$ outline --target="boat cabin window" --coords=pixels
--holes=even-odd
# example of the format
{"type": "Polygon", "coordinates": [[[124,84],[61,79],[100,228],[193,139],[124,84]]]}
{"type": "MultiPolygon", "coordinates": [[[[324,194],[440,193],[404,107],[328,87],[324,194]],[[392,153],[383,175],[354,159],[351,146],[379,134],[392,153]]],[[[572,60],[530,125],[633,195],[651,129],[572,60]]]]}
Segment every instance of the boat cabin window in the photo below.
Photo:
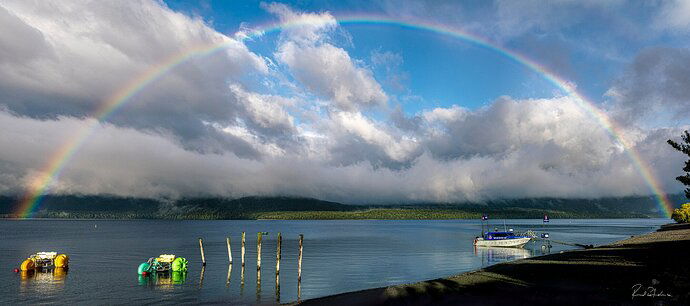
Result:
{"type": "Polygon", "coordinates": [[[496,232],[494,233],[490,233],[491,236],[496,237],[506,237],[510,236],[510,233],[500,232],[496,232]]]}

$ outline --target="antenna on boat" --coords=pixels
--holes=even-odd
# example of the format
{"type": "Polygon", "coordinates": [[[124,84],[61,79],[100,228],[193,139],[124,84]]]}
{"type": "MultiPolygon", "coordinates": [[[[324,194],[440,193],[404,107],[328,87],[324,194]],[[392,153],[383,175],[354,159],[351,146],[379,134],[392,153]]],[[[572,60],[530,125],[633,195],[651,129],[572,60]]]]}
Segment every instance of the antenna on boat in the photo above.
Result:
{"type": "Polygon", "coordinates": [[[507,232],[506,222],[505,221],[505,217],[503,221],[504,225],[504,232],[507,232]]]}

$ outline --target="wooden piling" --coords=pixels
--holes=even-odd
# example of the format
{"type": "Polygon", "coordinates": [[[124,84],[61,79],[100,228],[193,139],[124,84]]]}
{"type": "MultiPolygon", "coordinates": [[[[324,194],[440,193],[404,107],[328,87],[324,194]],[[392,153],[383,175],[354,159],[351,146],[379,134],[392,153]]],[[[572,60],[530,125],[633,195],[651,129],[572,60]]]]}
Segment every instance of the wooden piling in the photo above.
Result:
{"type": "Polygon", "coordinates": [[[260,270],[261,268],[261,257],[262,239],[262,232],[258,232],[257,235],[257,270],[260,270]]]}
{"type": "Polygon", "coordinates": [[[276,263],[276,276],[278,276],[280,272],[281,251],[281,247],[282,241],[281,233],[279,232],[277,236],[277,244],[276,263]]]}
{"type": "Polygon", "coordinates": [[[199,238],[199,242],[200,250],[201,254],[202,266],[205,266],[206,264],[204,251],[203,246],[202,238],[199,238]]]}
{"type": "Polygon", "coordinates": [[[229,258],[229,262],[231,265],[233,261],[232,259],[231,244],[230,237],[226,237],[226,241],[228,254],[229,258]]]}
{"type": "Polygon", "coordinates": [[[242,232],[241,245],[241,264],[244,269],[245,263],[245,232],[242,232]]]}

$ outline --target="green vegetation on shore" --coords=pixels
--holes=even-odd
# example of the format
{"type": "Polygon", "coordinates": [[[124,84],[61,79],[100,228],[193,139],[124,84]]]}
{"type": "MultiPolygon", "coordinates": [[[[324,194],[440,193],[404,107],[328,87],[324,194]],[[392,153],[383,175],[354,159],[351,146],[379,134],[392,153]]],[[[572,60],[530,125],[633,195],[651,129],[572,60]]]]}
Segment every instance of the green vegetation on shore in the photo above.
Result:
{"type": "MultiPolygon", "coordinates": [[[[681,136],[682,142],[678,143],[670,139],[666,142],[675,149],[686,155],[688,158],[685,162],[682,170],[686,173],[675,178],[685,186],[685,195],[687,199],[690,199],[690,133],[687,129],[681,136]]],[[[677,223],[690,223],[690,203],[682,205],[680,208],[673,210],[672,217],[677,223]]]]}
{"type": "MultiPolygon", "coordinates": [[[[169,201],[101,196],[47,196],[32,217],[39,218],[87,219],[166,219],[177,220],[192,219],[201,220],[254,219],[289,220],[341,220],[345,219],[416,220],[465,219],[477,219],[484,213],[489,214],[490,218],[512,218],[535,219],[547,214],[552,218],[630,218],[663,217],[659,210],[653,197],[638,197],[599,199],[556,199],[552,198],[534,199],[499,200],[480,203],[462,203],[444,204],[428,203],[389,205],[350,205],[308,198],[274,197],[248,197],[236,199],[212,198],[197,198],[169,201]]],[[[0,217],[10,218],[17,217],[14,207],[16,199],[0,196],[0,217]]],[[[682,195],[671,196],[676,203],[682,195]]]]}
{"type": "MultiPolygon", "coordinates": [[[[505,218],[518,219],[541,219],[545,213],[554,218],[601,218],[602,214],[598,213],[591,213],[523,208],[514,208],[510,207],[501,209],[482,207],[472,207],[448,209],[438,208],[408,208],[377,208],[349,211],[280,211],[255,213],[252,219],[273,220],[440,220],[463,219],[479,219],[483,213],[487,213],[493,218],[501,219],[505,218]]],[[[612,218],[645,217],[641,215],[625,214],[611,214],[606,217],[612,218]]]]}
{"type": "Polygon", "coordinates": [[[686,129],[681,136],[681,142],[679,143],[670,139],[666,142],[671,146],[678,151],[684,154],[688,159],[686,160],[682,169],[685,174],[680,176],[676,177],[676,180],[682,183],[686,187],[684,191],[687,199],[690,199],[690,132],[686,129]]]}
{"type": "Polygon", "coordinates": [[[456,210],[438,209],[408,209],[397,208],[393,209],[371,209],[351,211],[286,211],[264,212],[255,214],[255,219],[284,220],[434,220],[457,219],[477,219],[481,217],[481,213],[467,211],[455,209],[456,210]]]}
{"type": "Polygon", "coordinates": [[[682,204],[681,208],[675,209],[673,212],[672,217],[676,222],[681,223],[690,223],[690,203],[685,203],[687,204],[682,204]]]}

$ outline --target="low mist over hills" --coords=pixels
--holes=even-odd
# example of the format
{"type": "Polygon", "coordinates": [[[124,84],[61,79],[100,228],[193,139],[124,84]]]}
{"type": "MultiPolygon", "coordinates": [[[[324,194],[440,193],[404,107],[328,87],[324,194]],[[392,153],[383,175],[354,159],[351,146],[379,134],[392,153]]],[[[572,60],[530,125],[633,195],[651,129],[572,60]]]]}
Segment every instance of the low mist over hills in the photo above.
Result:
{"type": "MultiPolygon", "coordinates": [[[[42,218],[103,218],[126,219],[134,218],[155,219],[454,219],[477,218],[484,212],[498,218],[540,218],[547,213],[553,218],[596,218],[665,217],[652,196],[596,199],[562,199],[554,198],[495,200],[478,203],[432,203],[369,205],[351,205],[308,198],[282,197],[245,197],[237,199],[215,198],[190,198],[175,200],[160,200],[106,196],[52,195],[44,197],[34,217],[42,218]]],[[[16,217],[17,199],[9,196],[0,196],[0,213],[5,217],[16,217]]],[[[670,196],[670,200],[677,207],[686,200],[679,194],[670,196]]]]}

